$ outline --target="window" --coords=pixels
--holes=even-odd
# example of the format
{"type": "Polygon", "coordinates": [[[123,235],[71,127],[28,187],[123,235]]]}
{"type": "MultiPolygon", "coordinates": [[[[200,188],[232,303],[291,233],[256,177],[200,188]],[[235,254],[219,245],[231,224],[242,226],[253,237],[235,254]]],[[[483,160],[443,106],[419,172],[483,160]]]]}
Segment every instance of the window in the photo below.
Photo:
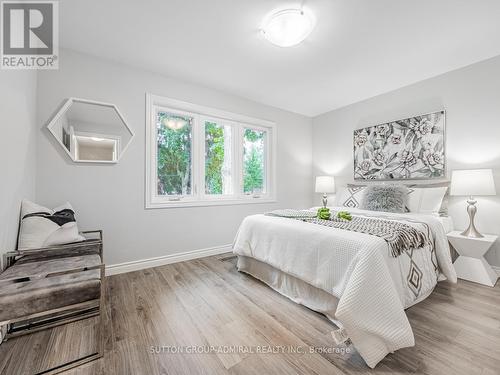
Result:
{"type": "Polygon", "coordinates": [[[212,195],[231,195],[233,192],[233,178],[232,161],[233,157],[232,142],[232,126],[222,124],[212,121],[204,121],[205,143],[205,194],[212,195]]]}
{"type": "Polygon", "coordinates": [[[169,195],[172,196],[187,196],[192,194],[192,137],[193,117],[177,115],[159,110],[156,113],[157,160],[156,164],[157,172],[157,194],[161,196],[169,195]]]}
{"type": "Polygon", "coordinates": [[[243,191],[247,194],[258,194],[265,193],[265,169],[266,171],[265,159],[266,131],[256,130],[249,128],[244,128],[243,133],[243,191]]]}
{"type": "Polygon", "coordinates": [[[146,207],[151,208],[269,202],[274,200],[274,159],[275,126],[271,122],[147,94],[147,140],[146,207]]]}

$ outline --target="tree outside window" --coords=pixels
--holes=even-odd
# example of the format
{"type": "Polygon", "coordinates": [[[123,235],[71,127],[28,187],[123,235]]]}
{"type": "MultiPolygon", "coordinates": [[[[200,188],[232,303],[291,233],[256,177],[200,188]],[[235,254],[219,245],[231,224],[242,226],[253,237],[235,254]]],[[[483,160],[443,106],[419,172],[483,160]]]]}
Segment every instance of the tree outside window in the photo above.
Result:
{"type": "Polygon", "coordinates": [[[179,116],[163,112],[157,112],[157,187],[158,195],[187,195],[191,194],[192,184],[191,150],[192,144],[192,123],[193,119],[189,117],[179,116]]]}
{"type": "Polygon", "coordinates": [[[265,131],[261,131],[245,128],[244,131],[243,143],[244,151],[244,177],[243,175],[244,192],[249,194],[254,193],[265,193],[264,184],[265,166],[264,162],[265,158],[265,131]]]}
{"type": "Polygon", "coordinates": [[[214,122],[206,121],[205,124],[205,193],[219,195],[232,193],[231,159],[232,153],[231,144],[232,140],[231,133],[231,127],[218,124],[214,122]]]}

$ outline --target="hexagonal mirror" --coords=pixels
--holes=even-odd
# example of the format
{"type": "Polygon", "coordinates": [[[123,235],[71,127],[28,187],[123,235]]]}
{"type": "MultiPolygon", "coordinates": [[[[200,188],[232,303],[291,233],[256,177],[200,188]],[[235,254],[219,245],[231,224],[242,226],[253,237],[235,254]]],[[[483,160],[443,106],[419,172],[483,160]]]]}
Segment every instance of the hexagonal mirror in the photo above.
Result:
{"type": "Polygon", "coordinates": [[[48,129],[61,146],[74,162],[99,163],[117,163],[130,143],[134,135],[117,107],[113,104],[69,97],[47,126],[48,129]]]}

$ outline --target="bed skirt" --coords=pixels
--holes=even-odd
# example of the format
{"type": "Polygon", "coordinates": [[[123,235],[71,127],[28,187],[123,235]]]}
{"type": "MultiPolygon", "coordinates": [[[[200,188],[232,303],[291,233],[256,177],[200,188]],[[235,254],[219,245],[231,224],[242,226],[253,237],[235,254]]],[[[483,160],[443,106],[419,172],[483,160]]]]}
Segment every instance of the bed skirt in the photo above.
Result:
{"type": "MultiPolygon", "coordinates": [[[[295,302],[324,315],[339,328],[343,328],[343,324],[336,319],[336,312],[339,301],[335,296],[304,281],[263,262],[247,256],[238,255],[237,267],[240,272],[244,272],[261,281],[279,293],[295,302]]],[[[421,301],[429,296],[433,289],[433,287],[415,301],[405,308],[407,308],[421,301]]]]}
{"type": "Polygon", "coordinates": [[[300,304],[324,315],[331,321],[340,328],[342,328],[341,324],[335,319],[335,313],[339,299],[323,290],[309,284],[270,265],[250,257],[238,255],[237,269],[241,272],[246,273],[263,282],[279,293],[296,303],[300,304]]]}

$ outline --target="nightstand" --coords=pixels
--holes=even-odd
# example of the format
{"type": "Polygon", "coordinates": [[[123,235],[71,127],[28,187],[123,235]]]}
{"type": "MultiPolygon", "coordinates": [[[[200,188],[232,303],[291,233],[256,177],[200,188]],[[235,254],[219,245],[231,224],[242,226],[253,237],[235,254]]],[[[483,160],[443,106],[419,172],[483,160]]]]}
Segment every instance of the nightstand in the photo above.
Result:
{"type": "Polygon", "coordinates": [[[482,238],[474,238],[462,236],[459,231],[454,231],[447,234],[448,240],[460,256],[455,260],[454,265],[459,278],[490,286],[494,286],[497,280],[498,276],[485,259],[484,255],[496,240],[499,237],[495,235],[486,235],[482,238]]]}

